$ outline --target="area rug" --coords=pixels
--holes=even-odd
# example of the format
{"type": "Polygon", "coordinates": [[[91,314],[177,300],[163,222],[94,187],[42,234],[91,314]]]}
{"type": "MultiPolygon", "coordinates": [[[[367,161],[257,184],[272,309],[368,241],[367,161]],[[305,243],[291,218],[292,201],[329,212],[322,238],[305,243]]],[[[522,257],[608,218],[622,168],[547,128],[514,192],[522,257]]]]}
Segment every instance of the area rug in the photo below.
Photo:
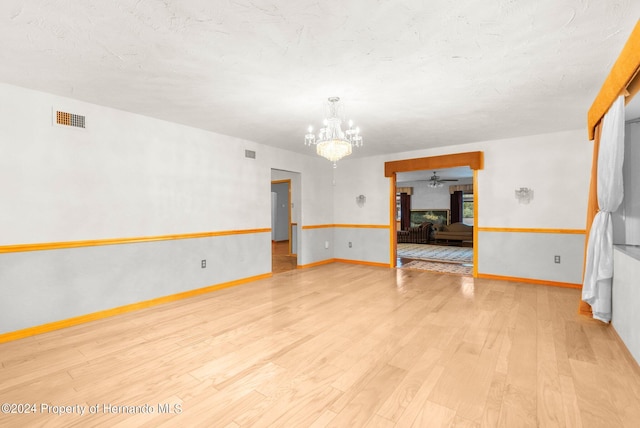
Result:
{"type": "Polygon", "coordinates": [[[406,264],[401,267],[403,269],[413,269],[430,271],[434,272],[452,274],[464,276],[473,276],[473,267],[471,264],[449,263],[432,262],[415,260],[406,264]]]}
{"type": "Polygon", "coordinates": [[[397,243],[397,257],[435,261],[452,261],[464,263],[472,263],[473,259],[473,248],[467,247],[457,247],[437,245],[402,243],[397,243]]]}

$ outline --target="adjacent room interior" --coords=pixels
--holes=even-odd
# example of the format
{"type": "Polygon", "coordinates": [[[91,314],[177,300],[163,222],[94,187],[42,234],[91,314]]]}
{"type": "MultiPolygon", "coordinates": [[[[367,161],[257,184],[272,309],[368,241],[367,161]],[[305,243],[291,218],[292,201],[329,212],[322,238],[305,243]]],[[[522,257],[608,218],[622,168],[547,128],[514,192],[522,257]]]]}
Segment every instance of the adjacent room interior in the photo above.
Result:
{"type": "Polygon", "coordinates": [[[474,214],[473,172],[468,166],[431,171],[417,171],[398,173],[396,179],[397,208],[396,217],[397,249],[397,266],[410,269],[418,269],[461,274],[471,276],[473,272],[473,234],[474,214]]]}

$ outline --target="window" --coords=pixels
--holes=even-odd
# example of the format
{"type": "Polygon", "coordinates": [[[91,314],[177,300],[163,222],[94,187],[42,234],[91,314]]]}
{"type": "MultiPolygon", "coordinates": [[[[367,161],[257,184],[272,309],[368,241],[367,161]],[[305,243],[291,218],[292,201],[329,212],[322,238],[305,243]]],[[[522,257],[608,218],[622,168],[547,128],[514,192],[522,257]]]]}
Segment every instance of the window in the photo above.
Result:
{"type": "Polygon", "coordinates": [[[463,196],[463,223],[467,225],[473,225],[474,221],[474,195],[465,193],[463,196]]]}

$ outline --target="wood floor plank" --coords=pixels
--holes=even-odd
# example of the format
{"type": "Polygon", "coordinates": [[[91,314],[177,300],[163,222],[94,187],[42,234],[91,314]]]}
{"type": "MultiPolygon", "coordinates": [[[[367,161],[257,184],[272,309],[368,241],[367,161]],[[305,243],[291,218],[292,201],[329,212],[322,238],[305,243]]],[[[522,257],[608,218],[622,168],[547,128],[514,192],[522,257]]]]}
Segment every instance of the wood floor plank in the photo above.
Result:
{"type": "Polygon", "coordinates": [[[458,416],[476,424],[480,424],[483,419],[483,414],[491,388],[495,369],[498,351],[497,349],[486,348],[482,351],[466,381],[467,387],[460,391],[460,396],[458,405],[456,409],[458,416]]]}
{"type": "MultiPolygon", "coordinates": [[[[536,395],[537,399],[537,419],[542,425],[550,427],[562,427],[566,426],[562,396],[562,391],[558,369],[553,337],[553,327],[551,322],[547,316],[538,320],[537,331],[537,391],[536,395]]],[[[545,301],[542,305],[547,306],[545,301]]]]}
{"type": "Polygon", "coordinates": [[[571,359],[593,363],[596,363],[596,357],[587,336],[584,331],[583,325],[578,322],[570,321],[565,322],[566,334],[566,345],[568,356],[571,359]]]}
{"type": "Polygon", "coordinates": [[[398,385],[406,375],[407,371],[387,364],[371,377],[369,381],[361,387],[357,393],[352,397],[346,405],[329,424],[328,427],[362,426],[366,425],[381,405],[398,385]]]}
{"type": "Polygon", "coordinates": [[[371,417],[371,418],[365,426],[367,428],[391,428],[395,427],[395,423],[376,414],[371,417]]]}
{"type": "Polygon", "coordinates": [[[419,426],[495,427],[499,426],[636,427],[640,417],[640,369],[610,326],[575,314],[580,290],[432,273],[337,263],[313,268],[285,272],[261,280],[0,345],[0,403],[48,403],[52,405],[82,405],[111,404],[119,406],[178,404],[182,413],[66,415],[39,414],[21,415],[0,412],[0,426],[219,426],[224,427],[267,426],[343,426],[396,427],[419,426]]]}
{"type": "Polygon", "coordinates": [[[456,415],[451,425],[452,428],[479,428],[480,424],[477,423],[469,420],[458,415],[456,415]]]}
{"type": "Polygon", "coordinates": [[[436,348],[427,348],[415,365],[412,366],[405,377],[391,394],[378,411],[377,414],[388,420],[396,422],[400,417],[408,405],[412,402],[419,390],[426,380],[441,356],[442,351],[436,348]]]}
{"type": "Polygon", "coordinates": [[[611,386],[608,372],[604,368],[588,362],[572,359],[571,364],[575,389],[582,422],[585,427],[625,426],[616,410],[615,398],[609,389],[602,386],[606,385],[611,386]]]}
{"type": "Polygon", "coordinates": [[[428,400],[418,413],[411,427],[450,427],[453,425],[455,418],[455,411],[449,408],[434,403],[428,400]]]}
{"type": "Polygon", "coordinates": [[[560,375],[560,382],[562,394],[562,400],[565,424],[567,428],[578,428],[582,427],[582,422],[573,380],[570,376],[560,375]]]}
{"type": "Polygon", "coordinates": [[[497,427],[499,423],[505,389],[506,375],[495,370],[491,383],[483,411],[482,419],[480,426],[487,428],[493,427],[497,427]]]}
{"type": "Polygon", "coordinates": [[[405,408],[397,422],[397,426],[402,427],[411,426],[426,405],[429,396],[437,383],[443,374],[445,370],[444,366],[436,365],[430,372],[411,402],[405,408]]]}

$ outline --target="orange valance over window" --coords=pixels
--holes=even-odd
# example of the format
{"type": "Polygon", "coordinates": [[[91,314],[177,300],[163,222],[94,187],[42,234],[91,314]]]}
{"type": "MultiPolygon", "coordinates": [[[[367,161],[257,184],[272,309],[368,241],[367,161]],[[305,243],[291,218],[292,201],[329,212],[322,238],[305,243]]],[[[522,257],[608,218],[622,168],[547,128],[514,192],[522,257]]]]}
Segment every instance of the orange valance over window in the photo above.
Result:
{"type": "MultiPolygon", "coordinates": [[[[585,263],[591,226],[599,209],[597,195],[597,172],[598,166],[599,140],[602,122],[604,116],[619,96],[624,94],[626,104],[640,91],[640,21],[638,21],[625,45],[592,105],[588,113],[587,122],[589,139],[594,140],[594,150],[589,198],[587,210],[585,250],[585,263]]],[[[591,308],[585,301],[580,301],[579,312],[586,315],[591,313],[591,308]]]]}
{"type": "Polygon", "coordinates": [[[627,104],[640,88],[640,76],[637,74],[640,69],[640,20],[636,25],[592,105],[588,113],[588,128],[589,140],[593,140],[595,135],[595,127],[602,119],[613,103],[619,95],[625,95],[627,104]]]}

